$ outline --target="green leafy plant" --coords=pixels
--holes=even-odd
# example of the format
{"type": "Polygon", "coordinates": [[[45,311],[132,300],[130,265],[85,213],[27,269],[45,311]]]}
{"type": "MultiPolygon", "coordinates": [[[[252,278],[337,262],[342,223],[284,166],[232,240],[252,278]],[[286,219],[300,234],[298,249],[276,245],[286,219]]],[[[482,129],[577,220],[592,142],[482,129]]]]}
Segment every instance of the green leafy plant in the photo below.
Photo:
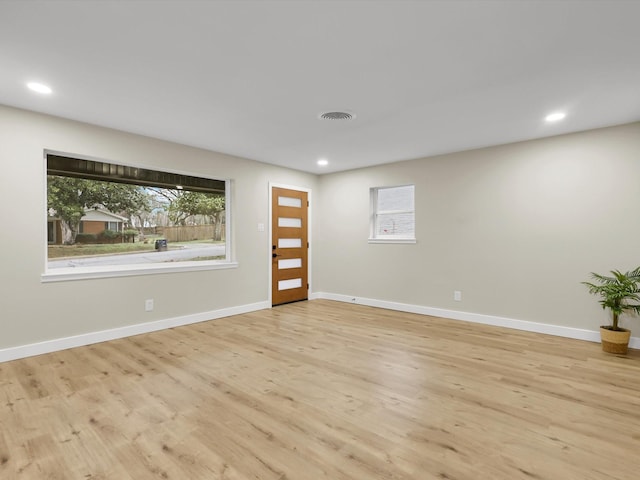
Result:
{"type": "Polygon", "coordinates": [[[98,239],[97,235],[96,234],[88,233],[78,233],[76,236],[76,242],[82,244],[93,244],[97,243],[98,239]]]}
{"type": "Polygon", "coordinates": [[[629,312],[633,314],[640,314],[640,266],[634,270],[623,273],[617,270],[610,271],[612,276],[606,276],[591,272],[591,276],[595,282],[581,282],[588,287],[590,293],[601,297],[600,303],[603,309],[610,309],[612,313],[612,325],[609,330],[619,331],[622,330],[618,325],[619,316],[625,312],[629,312]]]}
{"type": "Polygon", "coordinates": [[[121,236],[120,232],[108,229],[106,229],[102,232],[102,236],[107,239],[113,239],[117,238],[121,236]]]}

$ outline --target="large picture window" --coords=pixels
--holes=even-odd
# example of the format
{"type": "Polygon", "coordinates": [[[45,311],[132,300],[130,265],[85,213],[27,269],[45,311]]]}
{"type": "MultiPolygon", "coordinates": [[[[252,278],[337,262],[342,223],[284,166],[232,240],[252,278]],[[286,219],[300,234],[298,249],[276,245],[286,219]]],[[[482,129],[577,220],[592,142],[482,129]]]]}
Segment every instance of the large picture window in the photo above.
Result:
{"type": "Polygon", "coordinates": [[[404,185],[406,186],[383,187],[370,188],[371,206],[370,232],[369,243],[415,243],[415,214],[414,185],[404,185]]]}
{"type": "Polygon", "coordinates": [[[70,276],[75,277],[151,273],[176,269],[222,268],[231,264],[230,250],[227,243],[229,236],[229,181],[180,174],[78,158],[56,154],[46,154],[47,184],[47,264],[44,279],[55,280],[70,276]]]}

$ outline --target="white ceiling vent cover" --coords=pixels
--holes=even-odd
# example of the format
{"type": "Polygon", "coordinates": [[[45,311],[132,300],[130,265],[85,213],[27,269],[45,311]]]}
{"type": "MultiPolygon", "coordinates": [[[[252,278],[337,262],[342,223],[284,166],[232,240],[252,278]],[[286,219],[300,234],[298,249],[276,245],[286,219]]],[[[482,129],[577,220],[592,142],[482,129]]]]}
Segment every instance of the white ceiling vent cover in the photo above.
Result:
{"type": "Polygon", "coordinates": [[[319,114],[319,118],[323,120],[340,120],[344,121],[347,120],[351,120],[355,118],[355,114],[347,112],[341,111],[330,111],[319,114]]]}

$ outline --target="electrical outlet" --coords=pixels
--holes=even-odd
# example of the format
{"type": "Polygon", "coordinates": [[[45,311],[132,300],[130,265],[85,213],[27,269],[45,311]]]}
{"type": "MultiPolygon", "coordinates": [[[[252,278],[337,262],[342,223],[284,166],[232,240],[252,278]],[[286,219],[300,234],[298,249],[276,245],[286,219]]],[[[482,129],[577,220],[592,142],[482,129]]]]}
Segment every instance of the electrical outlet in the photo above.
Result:
{"type": "Polygon", "coordinates": [[[152,299],[149,299],[145,300],[145,311],[149,312],[153,311],[154,307],[154,300],[152,299]]]}
{"type": "Polygon", "coordinates": [[[454,291],[454,295],[453,297],[454,301],[462,301],[462,293],[463,292],[455,290],[457,291],[454,291]]]}

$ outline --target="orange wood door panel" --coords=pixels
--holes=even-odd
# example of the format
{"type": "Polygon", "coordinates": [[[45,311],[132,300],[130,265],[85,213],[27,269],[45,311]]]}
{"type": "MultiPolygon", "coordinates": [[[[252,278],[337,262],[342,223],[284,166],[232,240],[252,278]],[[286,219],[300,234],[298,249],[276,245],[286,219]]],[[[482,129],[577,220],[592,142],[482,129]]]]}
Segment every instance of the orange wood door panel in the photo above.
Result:
{"type": "Polygon", "coordinates": [[[274,187],[272,191],[272,306],[308,299],[308,196],[306,192],[274,187]]]}

